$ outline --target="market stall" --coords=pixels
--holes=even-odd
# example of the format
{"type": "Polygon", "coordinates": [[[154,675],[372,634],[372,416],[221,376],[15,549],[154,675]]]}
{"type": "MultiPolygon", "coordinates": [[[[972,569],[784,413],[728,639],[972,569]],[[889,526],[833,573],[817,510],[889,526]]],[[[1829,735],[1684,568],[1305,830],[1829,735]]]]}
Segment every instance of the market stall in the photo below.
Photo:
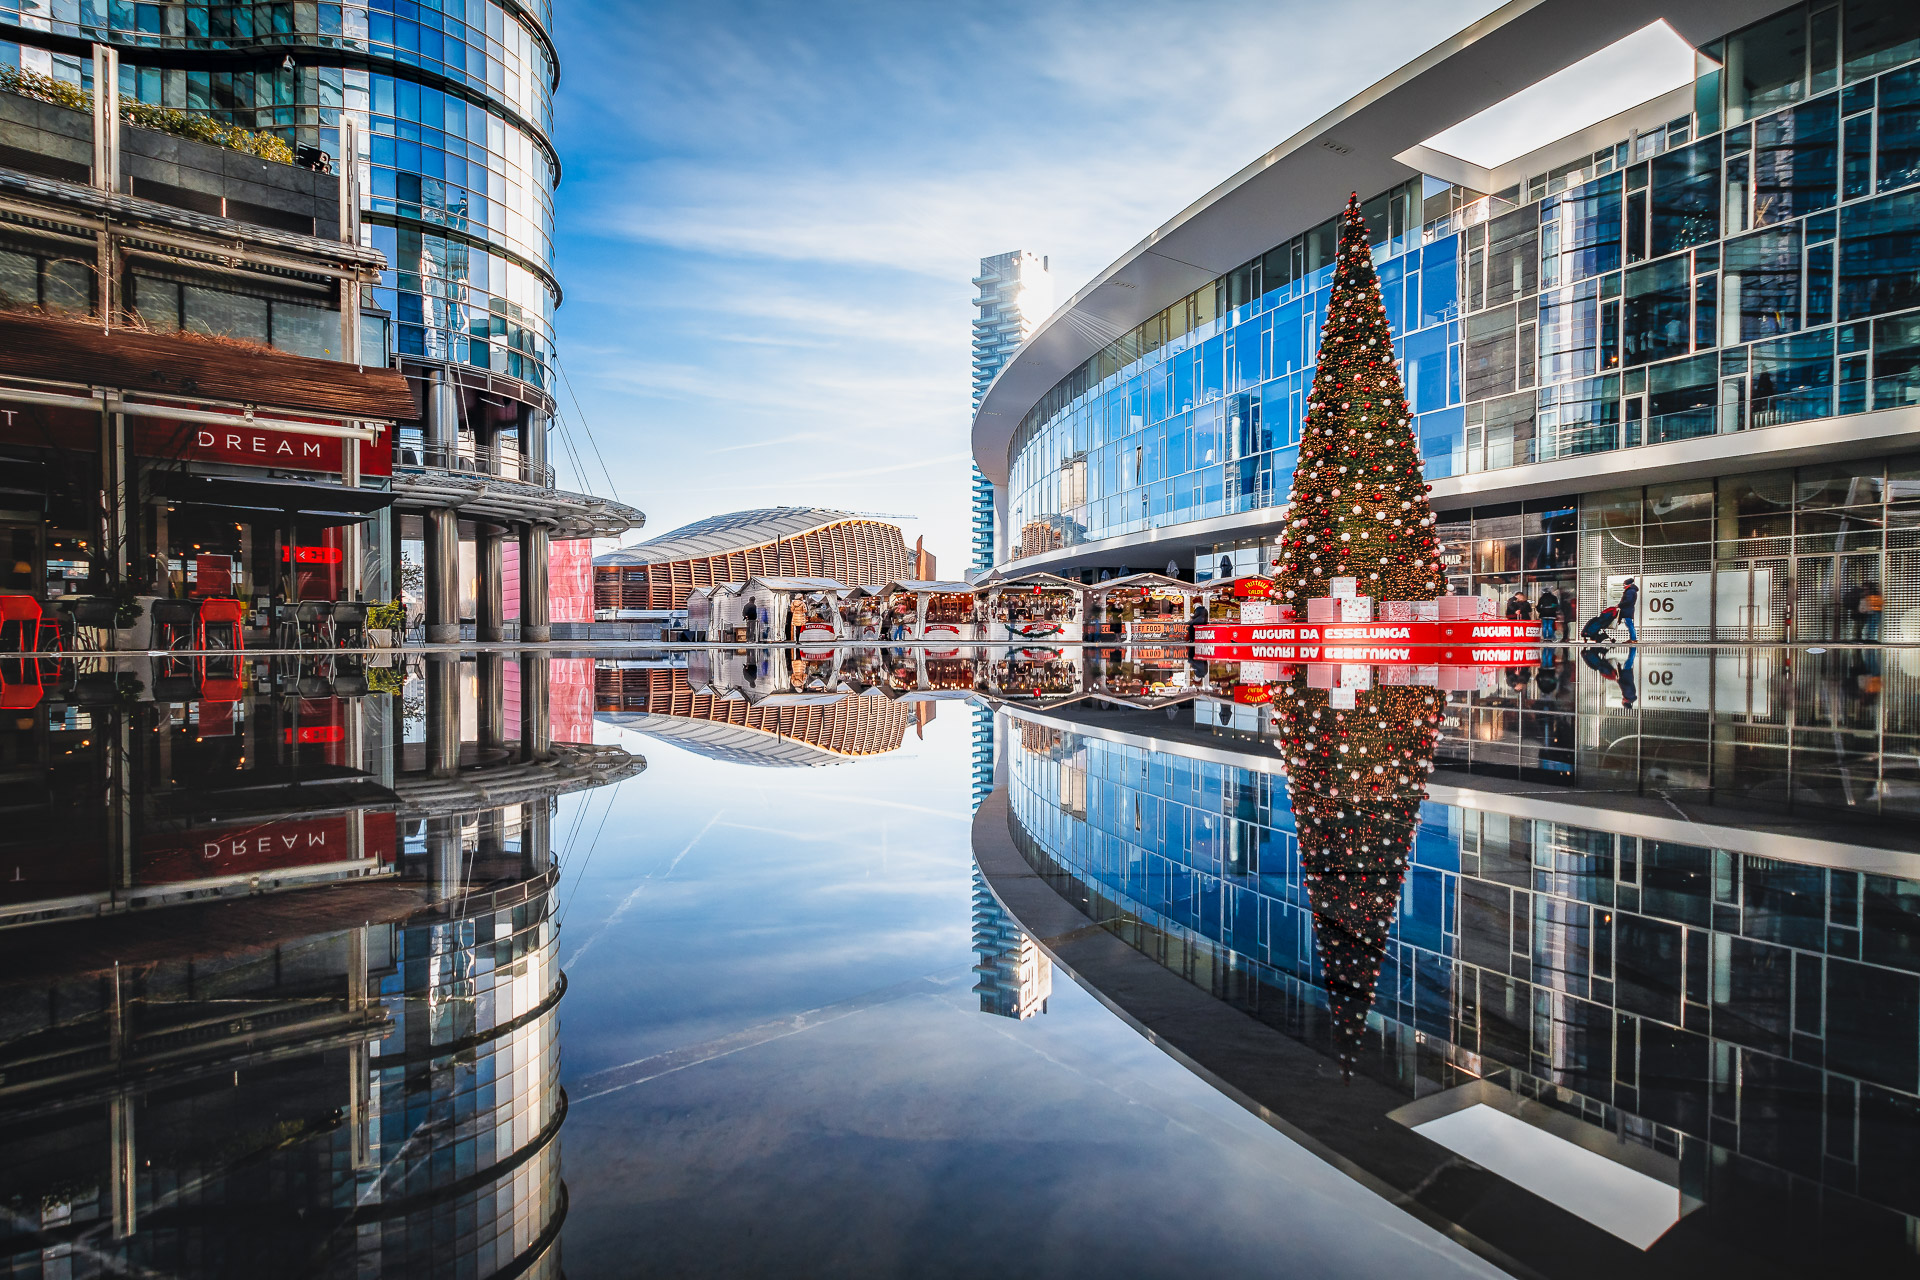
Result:
{"type": "Polygon", "coordinates": [[[889,639],[890,620],[888,616],[889,603],[886,589],[872,586],[856,586],[846,592],[840,599],[840,611],[846,638],[863,643],[878,643],[889,639]]]}
{"type": "Polygon", "coordinates": [[[1139,573],[1102,582],[1089,590],[1089,639],[1095,624],[1099,624],[1099,637],[1129,644],[1185,643],[1190,637],[1190,625],[1202,588],[1158,573],[1139,573]]]}
{"type": "Polygon", "coordinates": [[[1096,696],[1105,700],[1143,707],[1160,707],[1188,700],[1197,693],[1195,672],[1184,648],[1130,647],[1105,651],[1088,659],[1088,689],[1096,696]]]}
{"type": "Polygon", "coordinates": [[[751,578],[740,590],[741,607],[768,643],[787,643],[808,646],[830,645],[846,637],[841,614],[841,601],[850,589],[833,579],[790,577],[751,578]]]}
{"type": "Polygon", "coordinates": [[[1194,620],[1214,625],[1243,623],[1253,625],[1284,620],[1288,613],[1275,595],[1273,579],[1259,576],[1244,576],[1204,584],[1201,589],[1201,601],[1206,616],[1194,620]]]}
{"type": "Polygon", "coordinates": [[[1032,640],[1076,644],[1084,638],[1083,621],[1086,588],[1079,583],[1044,572],[996,581],[987,587],[985,604],[990,638],[1017,643],[1032,640]]]}
{"type": "Polygon", "coordinates": [[[882,588],[888,625],[887,639],[961,643],[979,639],[978,598],[972,585],[964,582],[897,580],[882,588]]]}
{"type": "Polygon", "coordinates": [[[688,598],[686,630],[691,638],[714,643],[752,643],[759,639],[746,624],[742,616],[741,584],[722,584],[717,586],[695,588],[688,598]]]}
{"type": "Polygon", "coordinates": [[[985,692],[1000,699],[1028,703],[1055,704],[1087,696],[1082,654],[1078,647],[1066,649],[1031,644],[1019,646],[995,646],[985,652],[985,692]]]}

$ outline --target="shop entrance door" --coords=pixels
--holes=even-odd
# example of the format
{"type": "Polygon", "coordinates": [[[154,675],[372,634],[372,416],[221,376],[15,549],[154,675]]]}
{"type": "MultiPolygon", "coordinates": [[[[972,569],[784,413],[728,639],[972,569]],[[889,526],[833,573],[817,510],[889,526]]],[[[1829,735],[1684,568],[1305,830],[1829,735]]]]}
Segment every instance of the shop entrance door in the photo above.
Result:
{"type": "Polygon", "coordinates": [[[1879,551],[1800,557],[1796,560],[1795,638],[1799,640],[1849,640],[1857,634],[1851,596],[1858,590],[1875,583],[1884,591],[1884,576],[1879,551]]]}

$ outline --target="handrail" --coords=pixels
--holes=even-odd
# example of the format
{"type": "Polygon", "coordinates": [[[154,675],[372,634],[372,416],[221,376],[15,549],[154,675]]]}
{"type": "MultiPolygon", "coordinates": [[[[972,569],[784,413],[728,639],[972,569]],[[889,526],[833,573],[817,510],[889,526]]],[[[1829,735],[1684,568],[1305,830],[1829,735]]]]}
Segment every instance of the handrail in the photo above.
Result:
{"type": "Polygon", "coordinates": [[[417,471],[437,471],[511,479],[545,488],[555,488],[556,474],[552,466],[537,466],[517,451],[501,449],[489,456],[489,452],[469,443],[453,446],[427,445],[417,434],[402,430],[397,436],[394,446],[394,466],[396,470],[417,471]]]}

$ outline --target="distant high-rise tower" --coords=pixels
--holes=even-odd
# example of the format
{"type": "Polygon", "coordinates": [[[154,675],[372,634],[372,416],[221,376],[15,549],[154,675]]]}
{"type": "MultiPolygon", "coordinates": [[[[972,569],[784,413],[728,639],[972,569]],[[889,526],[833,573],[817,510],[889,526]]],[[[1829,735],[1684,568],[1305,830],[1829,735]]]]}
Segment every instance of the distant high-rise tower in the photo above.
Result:
{"type": "MultiPolygon", "coordinates": [[[[1047,257],[1024,251],[1014,251],[982,259],[979,274],[971,282],[980,290],[974,304],[981,312],[973,322],[972,405],[976,410],[985,391],[1001,367],[1051,309],[1052,289],[1047,257]]],[[[983,572],[995,563],[995,497],[992,485],[976,467],[972,470],[972,568],[983,572]]]]}

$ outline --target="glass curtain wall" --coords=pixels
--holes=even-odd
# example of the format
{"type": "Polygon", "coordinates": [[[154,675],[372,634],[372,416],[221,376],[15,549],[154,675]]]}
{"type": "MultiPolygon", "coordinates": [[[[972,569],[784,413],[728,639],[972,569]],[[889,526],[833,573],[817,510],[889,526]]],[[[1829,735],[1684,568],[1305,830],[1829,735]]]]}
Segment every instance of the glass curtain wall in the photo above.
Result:
{"type": "MultiPolygon", "coordinates": [[[[1699,52],[1694,112],[1488,195],[1422,178],[1368,202],[1382,290],[1430,478],[1920,403],[1920,9],[1876,0],[1788,8],[1699,52]]],[[[1061,381],[1024,419],[1009,450],[1012,557],[1285,503],[1328,290],[1331,221],[1251,261],[1144,322],[1061,381]]]]}
{"type": "Polygon", "coordinates": [[[367,239],[391,264],[369,301],[391,315],[394,351],[470,364],[547,388],[558,292],[553,262],[553,195],[560,173],[553,145],[551,95],[558,67],[541,13],[547,8],[483,0],[309,4],[97,3],[93,0],[0,0],[0,64],[22,65],[92,89],[91,61],[34,47],[39,32],[117,44],[122,55],[120,94],[277,135],[337,158],[343,111],[357,120],[367,239]],[[208,69],[179,69],[181,54],[202,54],[208,69]]]}

